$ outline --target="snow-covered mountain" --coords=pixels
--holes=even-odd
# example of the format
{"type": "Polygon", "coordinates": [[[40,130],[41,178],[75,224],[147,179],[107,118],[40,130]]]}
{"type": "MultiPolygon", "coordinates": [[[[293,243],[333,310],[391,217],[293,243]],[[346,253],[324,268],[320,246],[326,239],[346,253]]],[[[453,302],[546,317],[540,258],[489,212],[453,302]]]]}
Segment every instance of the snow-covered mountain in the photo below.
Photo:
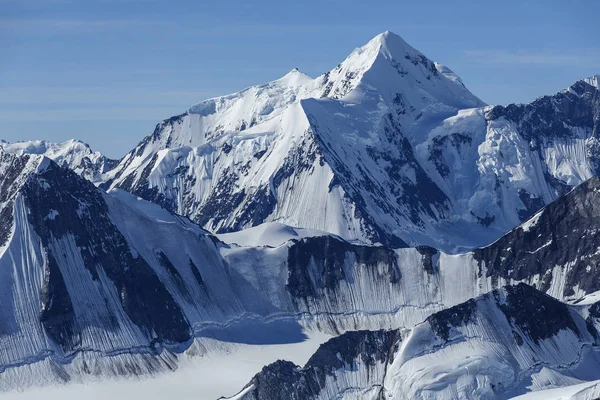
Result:
{"type": "Polygon", "coordinates": [[[314,79],[294,70],[276,81],[203,102],[163,122],[120,161],[110,160],[78,141],[0,143],[0,390],[46,383],[149,374],[178,368],[184,357],[234,353],[239,345],[296,345],[314,334],[339,336],[321,347],[304,368],[280,361],[267,367],[235,398],[259,400],[277,398],[499,398],[596,379],[600,296],[600,217],[600,151],[600,77],[590,77],[557,94],[523,105],[487,106],[471,93],[450,69],[432,61],[388,31],[358,49],[332,71],[314,79]]]}
{"type": "Polygon", "coordinates": [[[349,332],[327,342],[316,351],[303,368],[281,360],[266,367],[234,398],[240,400],[267,400],[283,398],[296,400],[337,399],[505,399],[527,391],[556,386],[571,385],[600,378],[599,303],[584,307],[568,306],[524,284],[502,288],[430,316],[424,322],[406,330],[349,332]]]}
{"type": "Polygon", "coordinates": [[[104,187],[124,189],[188,217],[212,232],[230,232],[272,221],[294,226],[330,232],[350,240],[393,246],[429,245],[452,253],[490,243],[565,192],[596,173],[599,96],[596,77],[583,80],[557,95],[543,97],[530,104],[488,107],[468,91],[452,70],[433,62],[391,32],[385,32],[358,49],[333,70],[313,80],[295,69],[281,79],[237,93],[205,101],[161,123],[106,176],[104,187]]]}
{"type": "Polygon", "coordinates": [[[483,105],[450,70],[431,61],[394,34],[385,32],[355,51],[335,69],[313,80],[295,69],[281,79],[234,94],[205,101],[193,107],[183,114],[164,121],[119,163],[109,175],[107,186],[121,188],[187,216],[211,231],[224,232],[238,230],[267,221],[277,221],[288,225],[331,232],[346,238],[403,246],[415,231],[448,214],[450,204],[446,196],[433,182],[419,164],[411,142],[424,132],[422,128],[455,114],[461,109],[483,105]]]}
{"type": "Polygon", "coordinates": [[[75,173],[40,155],[18,155],[0,152],[0,216],[0,292],[2,296],[0,320],[5,321],[0,336],[0,385],[3,389],[68,380],[86,380],[92,376],[139,375],[177,368],[179,353],[202,355],[217,351],[231,351],[231,344],[295,343],[303,340],[305,332],[320,331],[335,335],[353,330],[410,328],[432,314],[503,285],[524,280],[560,298],[574,299],[597,290],[596,269],[578,260],[595,260],[598,251],[592,235],[600,221],[593,217],[596,204],[600,203],[600,182],[594,178],[556,202],[488,248],[461,255],[448,255],[427,247],[395,249],[354,244],[327,233],[269,223],[243,231],[213,236],[188,220],[120,190],[106,193],[75,173]],[[548,235],[563,234],[569,226],[580,226],[575,237],[590,235],[590,240],[565,241],[566,257],[558,259],[545,250],[548,235]],[[510,265],[520,266],[514,269],[501,263],[509,256],[501,252],[509,242],[515,253],[510,265]],[[531,254],[538,254],[539,265],[529,267],[531,254]]]}
{"type": "Polygon", "coordinates": [[[302,342],[308,329],[335,333],[350,329],[389,326],[399,305],[394,299],[402,288],[395,252],[386,248],[354,245],[327,234],[272,224],[245,232],[223,235],[222,239],[243,243],[262,229],[264,241],[274,246],[247,247],[222,242],[188,220],[122,191],[104,192],[69,169],[60,167],[48,158],[40,155],[17,155],[1,151],[0,156],[0,319],[3,323],[0,332],[0,388],[4,389],[72,380],[80,381],[101,376],[142,375],[177,368],[180,353],[201,355],[217,351],[230,351],[235,343],[265,344],[302,342]],[[381,301],[369,294],[386,287],[388,292],[381,301]]]}
{"type": "Polygon", "coordinates": [[[26,154],[43,155],[55,161],[59,166],[69,168],[85,178],[95,183],[101,183],[103,174],[111,170],[117,165],[118,161],[110,159],[98,152],[94,152],[87,144],[77,140],[71,140],[60,143],[54,143],[41,140],[27,141],[12,143],[7,142],[0,139],[0,147],[6,152],[21,155],[26,154]]]}

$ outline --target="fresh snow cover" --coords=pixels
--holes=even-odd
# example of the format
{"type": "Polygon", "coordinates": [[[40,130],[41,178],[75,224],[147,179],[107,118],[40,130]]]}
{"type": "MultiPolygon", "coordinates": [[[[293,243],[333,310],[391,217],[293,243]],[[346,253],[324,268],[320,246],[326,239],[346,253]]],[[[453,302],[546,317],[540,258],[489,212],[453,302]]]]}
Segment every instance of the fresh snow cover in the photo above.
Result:
{"type": "Polygon", "coordinates": [[[600,75],[594,75],[592,76],[584,79],[585,82],[595,87],[600,89],[600,75]]]}
{"type": "Polygon", "coordinates": [[[211,232],[228,233],[269,222],[332,233],[348,240],[399,247],[410,245],[429,245],[447,252],[456,253],[491,243],[565,192],[593,176],[596,167],[592,104],[598,80],[597,76],[584,80],[553,96],[546,96],[526,105],[488,106],[467,90],[460,78],[445,66],[433,62],[392,32],[384,32],[353,52],[334,69],[314,79],[296,70],[277,80],[236,93],[203,101],[181,114],[164,121],[103,178],[107,186],[123,189],[188,217],[211,232]]]}
{"type": "Polygon", "coordinates": [[[26,154],[39,155],[43,155],[55,161],[58,165],[70,168],[87,179],[95,183],[99,183],[103,179],[102,174],[114,167],[115,161],[107,158],[100,153],[92,151],[88,145],[78,140],[70,140],[60,143],[53,143],[42,140],[26,141],[10,143],[0,139],[0,148],[9,153],[20,155],[26,154]]]}
{"type": "Polygon", "coordinates": [[[251,387],[240,400],[270,400],[268,393],[281,393],[280,388],[290,392],[290,397],[304,393],[300,398],[323,399],[341,398],[348,399],[434,399],[438,400],[511,398],[518,394],[553,387],[578,384],[599,379],[600,351],[596,344],[597,322],[579,314],[577,308],[567,306],[525,285],[518,285],[503,288],[434,314],[411,329],[383,332],[352,332],[333,339],[321,346],[302,370],[297,368],[295,374],[285,369],[277,376],[276,363],[266,368],[250,381],[251,387]],[[310,384],[312,375],[318,385],[310,384]]]}
{"type": "Polygon", "coordinates": [[[419,187],[429,184],[421,171],[417,160],[402,149],[406,144],[402,136],[417,141],[426,136],[427,129],[462,109],[485,105],[471,94],[449,69],[435,64],[396,35],[385,31],[354,52],[332,71],[313,79],[295,70],[278,80],[226,96],[207,100],[160,124],[106,176],[107,184],[132,192],[190,218],[209,230],[224,233],[272,221],[287,225],[328,232],[353,240],[402,243],[403,236],[413,243],[426,242],[431,232],[415,225],[414,218],[423,219],[429,227],[432,218],[440,217],[447,212],[442,191],[435,205],[407,194],[417,189],[417,196],[429,189],[419,187]],[[385,193],[367,191],[369,186],[384,189],[385,193]],[[390,130],[405,132],[391,135],[390,130]]]}
{"type": "MultiPolygon", "coordinates": [[[[0,336],[2,348],[0,384],[4,388],[55,383],[60,376],[54,374],[53,361],[74,383],[86,381],[85,367],[91,363],[98,375],[107,378],[121,375],[119,368],[132,365],[144,366],[139,375],[153,374],[180,365],[175,355],[182,352],[209,357],[215,341],[266,344],[303,342],[305,333],[316,331],[334,335],[353,330],[411,328],[434,313],[505,285],[524,281],[562,299],[576,299],[586,293],[582,287],[569,287],[568,272],[572,265],[556,265],[548,282],[544,271],[534,270],[521,276],[499,275],[478,258],[484,250],[456,255],[420,248],[391,249],[351,244],[333,236],[271,223],[215,238],[186,218],[171,214],[157,205],[120,190],[103,192],[68,170],[61,169],[44,156],[21,157],[0,152],[6,159],[0,166],[14,191],[12,231],[0,257],[3,303],[15,306],[0,308],[2,320],[11,321],[12,333],[0,336]],[[193,343],[169,343],[158,356],[144,353],[151,340],[123,308],[122,298],[114,289],[114,279],[107,273],[124,266],[112,264],[114,257],[102,260],[97,279],[93,279],[83,259],[88,246],[112,246],[121,240],[124,246],[114,249],[118,259],[129,256],[143,263],[159,278],[160,285],[151,289],[158,291],[162,286],[174,300],[171,304],[165,296],[152,312],[160,314],[160,303],[170,304],[167,317],[180,310],[196,339],[193,343]],[[66,291],[56,287],[50,291],[58,302],[72,302],[72,317],[82,328],[74,348],[64,342],[59,346],[39,322],[41,293],[47,291],[48,255],[54,257],[65,280],[66,291]],[[83,231],[45,231],[77,218],[89,226],[83,231]],[[29,208],[27,204],[41,196],[52,196],[61,195],[44,210],[29,208]],[[66,206],[66,193],[78,193],[77,207],[66,206]],[[14,177],[7,166],[18,164],[17,159],[27,161],[14,177]],[[36,212],[45,229],[32,225],[36,212]],[[254,240],[265,240],[268,245],[252,246],[254,240]],[[113,321],[110,330],[98,321],[113,321]],[[274,237],[280,234],[286,241],[282,243],[274,237]]],[[[580,190],[575,188],[565,199],[569,204],[593,203],[599,181],[593,180],[580,190]]],[[[533,235],[547,226],[547,219],[554,206],[546,207],[528,233],[533,235]]],[[[517,243],[513,247],[527,252],[529,243],[517,243]]],[[[523,229],[516,229],[508,234],[510,239],[523,229]]],[[[235,352],[232,348],[222,345],[223,352],[235,352]]],[[[132,275],[144,265],[127,270],[132,275]]],[[[540,246],[548,242],[542,236],[540,246]]]]}
{"type": "MultiPolygon", "coordinates": [[[[572,110],[585,116],[598,89],[598,76],[581,81],[561,93],[521,106],[489,107],[470,93],[452,70],[431,61],[394,34],[386,31],[355,51],[337,67],[314,80],[295,69],[276,81],[205,101],[158,125],[156,129],[117,164],[78,141],[0,143],[0,182],[6,189],[0,205],[0,275],[0,317],[9,327],[0,333],[0,388],[56,383],[66,376],[74,382],[86,382],[89,367],[103,379],[111,379],[134,367],[139,375],[151,375],[178,367],[179,371],[146,381],[112,381],[85,386],[76,385],[47,389],[62,397],[114,396],[113,391],[160,398],[182,391],[180,396],[226,395],[241,399],[255,388],[235,394],[261,366],[281,356],[302,364],[319,342],[347,331],[405,328],[405,342],[392,366],[377,365],[367,370],[370,381],[387,374],[385,384],[402,394],[422,392],[448,399],[466,388],[481,387],[489,395],[489,375],[495,383],[515,382],[515,365],[532,375],[527,391],[579,383],[582,379],[531,364],[533,358],[544,358],[545,365],[594,370],[596,353],[578,348],[574,336],[562,331],[546,342],[529,341],[527,350],[513,348],[496,330],[506,324],[493,318],[498,310],[460,332],[465,338],[444,346],[419,323],[435,313],[508,284],[525,282],[559,299],[578,304],[572,310],[586,317],[597,296],[574,274],[584,258],[589,259],[587,274],[595,273],[595,253],[575,254],[540,268],[535,264],[514,275],[503,263],[507,254],[493,245],[462,254],[451,254],[492,242],[511,229],[515,249],[541,258],[562,239],[546,238],[531,248],[522,237],[548,228],[543,207],[596,173],[593,128],[568,116],[555,122],[548,118],[572,110]],[[149,268],[137,278],[158,277],[151,289],[165,297],[152,313],[166,312],[170,328],[180,311],[183,328],[196,339],[162,343],[156,325],[147,330],[124,304],[130,295],[110,272],[124,259],[130,260],[124,277],[149,268]],[[52,160],[110,191],[89,193],[89,188],[78,180],[60,198],[90,195],[98,205],[76,198],[74,208],[52,203],[37,220],[23,186],[43,199],[57,194],[52,160]],[[56,310],[66,298],[71,304],[63,314],[78,330],[75,343],[61,343],[40,320],[40,311],[56,310]],[[60,231],[64,221],[84,221],[82,229],[60,231]],[[8,176],[13,160],[26,160],[16,176],[8,176]],[[429,244],[446,252],[407,246],[429,244]],[[105,236],[93,229],[97,221],[105,236]]],[[[365,383],[365,369],[348,370],[326,385],[365,383]]],[[[369,386],[363,391],[349,390],[347,398],[369,398],[377,390],[369,386]]],[[[22,394],[11,392],[5,396],[36,396],[42,389],[22,394]]]]}
{"type": "Polygon", "coordinates": [[[295,228],[275,222],[266,223],[240,231],[215,235],[221,240],[226,243],[240,246],[253,247],[268,246],[273,247],[277,247],[293,239],[300,239],[310,237],[330,235],[329,233],[301,228],[295,228]]]}
{"type": "Polygon", "coordinates": [[[0,393],[0,398],[10,400],[36,400],[42,397],[48,400],[104,400],[108,398],[116,400],[128,400],[132,398],[142,398],[146,400],[163,400],[169,398],[180,400],[215,400],[224,395],[232,396],[259,370],[265,365],[283,358],[291,360],[303,365],[319,346],[332,336],[318,332],[307,332],[307,339],[299,343],[264,345],[235,344],[215,341],[212,348],[221,350],[202,357],[192,356],[184,356],[176,371],[167,371],[150,378],[115,378],[76,384],[60,385],[33,388],[23,392],[10,392],[0,393]]]}

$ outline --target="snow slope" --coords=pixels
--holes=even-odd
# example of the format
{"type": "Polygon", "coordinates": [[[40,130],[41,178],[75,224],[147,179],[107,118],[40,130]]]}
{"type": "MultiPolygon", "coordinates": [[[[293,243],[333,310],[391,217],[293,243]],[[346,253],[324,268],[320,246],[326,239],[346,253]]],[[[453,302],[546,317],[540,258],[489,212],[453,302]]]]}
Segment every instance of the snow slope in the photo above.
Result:
{"type": "Polygon", "coordinates": [[[548,206],[533,218],[488,247],[452,256],[427,247],[395,249],[351,243],[333,235],[270,223],[215,238],[193,222],[119,189],[106,193],[69,170],[61,168],[44,156],[1,154],[0,224],[1,318],[0,344],[5,351],[0,354],[0,386],[3,390],[60,382],[84,382],[92,379],[153,374],[179,367],[182,353],[204,357],[216,356],[221,352],[235,352],[236,344],[263,345],[302,343],[312,331],[338,335],[351,330],[411,328],[437,312],[507,284],[526,282],[561,299],[573,299],[600,290],[598,276],[594,266],[600,244],[595,242],[600,203],[600,182],[596,177],[548,206]],[[546,244],[557,235],[563,238],[560,242],[546,244]]]}
{"type": "Polygon", "coordinates": [[[20,392],[0,393],[0,398],[12,400],[34,400],[43,398],[50,400],[79,400],[83,398],[91,400],[104,400],[108,398],[116,400],[127,400],[132,398],[143,398],[147,400],[162,400],[166,398],[174,398],[178,400],[216,400],[224,394],[233,395],[236,390],[250,380],[256,371],[264,366],[281,358],[286,358],[303,365],[318,347],[331,336],[312,332],[305,341],[299,343],[264,345],[235,344],[224,342],[215,342],[214,347],[223,350],[202,357],[186,354],[182,355],[177,371],[168,371],[149,377],[123,377],[93,381],[82,384],[57,385],[34,388],[20,392]]]}
{"type": "Polygon", "coordinates": [[[600,395],[600,381],[592,381],[574,385],[552,389],[543,390],[541,391],[528,393],[514,398],[516,400],[592,400],[597,399],[600,395]]]}
{"type": "Polygon", "coordinates": [[[334,69],[314,79],[294,70],[278,80],[199,103],[182,114],[163,121],[105,177],[104,187],[123,189],[190,218],[212,232],[226,233],[270,222],[333,233],[346,239],[392,246],[429,245],[451,253],[489,244],[555,199],[597,173],[597,142],[599,97],[596,77],[583,80],[556,95],[542,97],[529,104],[487,107],[466,89],[459,77],[443,65],[433,62],[391,32],[385,32],[356,50],[334,69]]]}
{"type": "Polygon", "coordinates": [[[495,399],[510,398],[516,394],[553,386],[571,385],[599,378],[600,350],[597,346],[598,328],[597,320],[586,316],[586,311],[568,306],[523,284],[503,288],[432,315],[412,329],[405,330],[348,332],[323,344],[302,368],[288,362],[279,361],[266,367],[251,380],[240,399],[256,400],[282,398],[299,400],[340,398],[347,399],[495,399]]]}
{"type": "Polygon", "coordinates": [[[281,79],[234,94],[205,101],[191,108],[187,112],[164,121],[119,163],[109,175],[106,186],[122,188],[191,218],[210,231],[229,232],[271,221],[337,234],[345,238],[404,246],[403,236],[410,237],[400,227],[422,230],[423,221],[440,217],[447,212],[449,205],[445,197],[422,170],[414,156],[410,140],[424,133],[412,128],[417,119],[427,126],[454,114],[460,109],[484,105],[448,69],[434,63],[394,34],[385,32],[356,50],[335,69],[315,79],[311,79],[295,70],[281,79]]]}

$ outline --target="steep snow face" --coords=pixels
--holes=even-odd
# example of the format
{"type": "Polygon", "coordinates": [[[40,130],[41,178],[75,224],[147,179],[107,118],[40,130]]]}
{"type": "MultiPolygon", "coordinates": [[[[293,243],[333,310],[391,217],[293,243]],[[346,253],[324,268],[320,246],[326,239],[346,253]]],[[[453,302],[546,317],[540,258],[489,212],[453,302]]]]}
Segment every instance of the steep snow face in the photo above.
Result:
{"type": "Polygon", "coordinates": [[[404,235],[414,242],[428,237],[431,222],[448,215],[450,203],[421,167],[414,153],[412,141],[422,140],[428,127],[462,108],[483,106],[448,69],[438,66],[394,34],[386,32],[355,51],[335,69],[313,80],[295,70],[281,79],[234,94],[205,101],[189,109],[186,113],[164,121],[108,175],[106,186],[126,190],[189,217],[211,231],[229,232],[271,221],[337,234],[348,239],[391,244],[396,247],[405,246],[404,235]]]}
{"type": "Polygon", "coordinates": [[[599,290],[597,274],[584,260],[595,260],[599,244],[593,241],[599,192],[596,178],[557,201],[490,247],[461,255],[448,255],[427,247],[398,249],[354,244],[329,234],[270,223],[241,232],[220,235],[223,243],[186,218],[176,216],[154,204],[118,189],[105,193],[68,169],[61,168],[44,156],[18,156],[2,153],[2,227],[7,227],[0,256],[0,291],[2,298],[0,340],[4,352],[0,353],[0,384],[3,389],[68,379],[83,380],[90,371],[95,375],[146,374],[178,367],[176,353],[207,354],[217,341],[222,351],[231,351],[231,343],[261,344],[302,342],[306,329],[334,334],[363,329],[409,328],[436,312],[509,283],[526,282],[561,298],[574,299],[583,294],[599,290]],[[547,251],[554,230],[565,237],[568,226],[580,226],[582,230],[575,233],[580,240],[564,243],[564,257],[558,259],[547,251]],[[505,255],[507,245],[516,255],[505,255]]]}
{"type": "Polygon", "coordinates": [[[523,284],[509,286],[434,314],[413,328],[406,330],[349,332],[322,345],[303,368],[281,360],[268,366],[255,376],[237,398],[258,400],[276,398],[284,392],[285,397],[298,400],[339,398],[348,399],[403,399],[408,398],[431,399],[486,399],[505,398],[528,391],[597,379],[600,351],[597,345],[598,332],[594,317],[585,317],[586,312],[564,304],[523,284]]]}
{"type": "Polygon", "coordinates": [[[26,154],[39,155],[43,155],[53,160],[60,166],[69,168],[85,178],[95,183],[99,183],[103,180],[102,175],[112,169],[117,165],[117,160],[112,160],[102,155],[101,153],[92,151],[88,145],[78,140],[71,140],[60,143],[54,143],[41,140],[29,141],[10,143],[0,140],[0,145],[6,153],[21,155],[26,154]]]}
{"type": "Polygon", "coordinates": [[[557,95],[543,97],[529,104],[489,107],[475,97],[449,68],[433,62],[391,32],[385,32],[351,53],[338,67],[313,80],[295,69],[281,79],[234,94],[204,101],[181,115],[165,120],[107,175],[104,187],[121,188],[186,216],[211,231],[225,233],[269,222],[334,233],[346,239],[392,246],[429,245],[447,252],[457,252],[491,243],[544,206],[598,172],[598,120],[600,99],[596,76],[583,80],[557,95]]]}
{"type": "Polygon", "coordinates": [[[416,147],[417,158],[430,177],[447,196],[451,205],[450,217],[435,225],[435,235],[441,235],[447,250],[468,247],[473,243],[473,236],[480,237],[479,245],[491,242],[529,217],[542,207],[598,173],[598,150],[597,139],[599,123],[600,93],[588,80],[576,83],[568,89],[553,96],[546,96],[525,105],[498,106],[472,110],[463,110],[432,129],[427,140],[416,147]]]}
{"type": "MultiPolygon", "coordinates": [[[[0,260],[2,304],[0,318],[4,323],[0,331],[1,389],[68,380],[83,380],[87,374],[107,376],[129,374],[138,375],[176,368],[178,359],[173,355],[185,350],[197,354],[206,354],[215,342],[260,344],[301,342],[304,338],[304,328],[341,332],[357,326],[374,327],[389,326],[398,307],[399,292],[418,279],[419,271],[405,284],[399,285],[400,273],[395,253],[385,248],[353,245],[337,238],[302,230],[294,239],[276,247],[242,247],[224,244],[190,221],[123,191],[105,193],[74,173],[41,156],[2,154],[2,187],[3,245],[0,260]],[[386,286],[382,300],[369,299],[368,294],[386,286]],[[344,299],[347,294],[357,299],[354,305],[344,299]]],[[[403,266],[408,274],[409,263],[403,266]]]]}

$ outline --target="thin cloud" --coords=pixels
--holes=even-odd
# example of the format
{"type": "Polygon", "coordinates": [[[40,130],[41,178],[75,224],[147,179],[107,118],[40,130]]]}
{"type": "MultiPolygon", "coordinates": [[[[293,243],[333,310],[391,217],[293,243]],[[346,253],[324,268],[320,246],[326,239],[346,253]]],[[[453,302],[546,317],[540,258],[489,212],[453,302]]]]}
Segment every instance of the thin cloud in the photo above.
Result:
{"type": "Polygon", "coordinates": [[[588,66],[594,64],[600,63],[600,49],[584,49],[580,50],[562,52],[554,51],[544,51],[540,52],[532,51],[489,50],[469,50],[463,52],[471,61],[488,64],[538,65],[559,66],[588,66]]]}
{"type": "Polygon", "coordinates": [[[87,121],[156,121],[181,112],[181,109],[174,107],[147,106],[145,107],[128,107],[106,108],[93,108],[87,109],[75,108],[48,109],[38,110],[0,110],[0,122],[4,123],[9,122],[46,122],[87,121]]]}
{"type": "Polygon", "coordinates": [[[0,104],[8,106],[23,105],[63,105],[67,104],[84,105],[134,106],[157,105],[178,105],[180,108],[182,104],[192,105],[206,98],[216,95],[217,91],[166,90],[158,88],[151,88],[123,87],[119,88],[101,87],[0,87],[0,104]]]}
{"type": "Polygon", "coordinates": [[[164,21],[160,21],[125,19],[92,20],[80,19],[2,19],[0,22],[0,31],[4,33],[9,33],[14,32],[30,34],[43,33],[75,33],[98,32],[146,28],[166,27],[170,24],[164,21]]]}

